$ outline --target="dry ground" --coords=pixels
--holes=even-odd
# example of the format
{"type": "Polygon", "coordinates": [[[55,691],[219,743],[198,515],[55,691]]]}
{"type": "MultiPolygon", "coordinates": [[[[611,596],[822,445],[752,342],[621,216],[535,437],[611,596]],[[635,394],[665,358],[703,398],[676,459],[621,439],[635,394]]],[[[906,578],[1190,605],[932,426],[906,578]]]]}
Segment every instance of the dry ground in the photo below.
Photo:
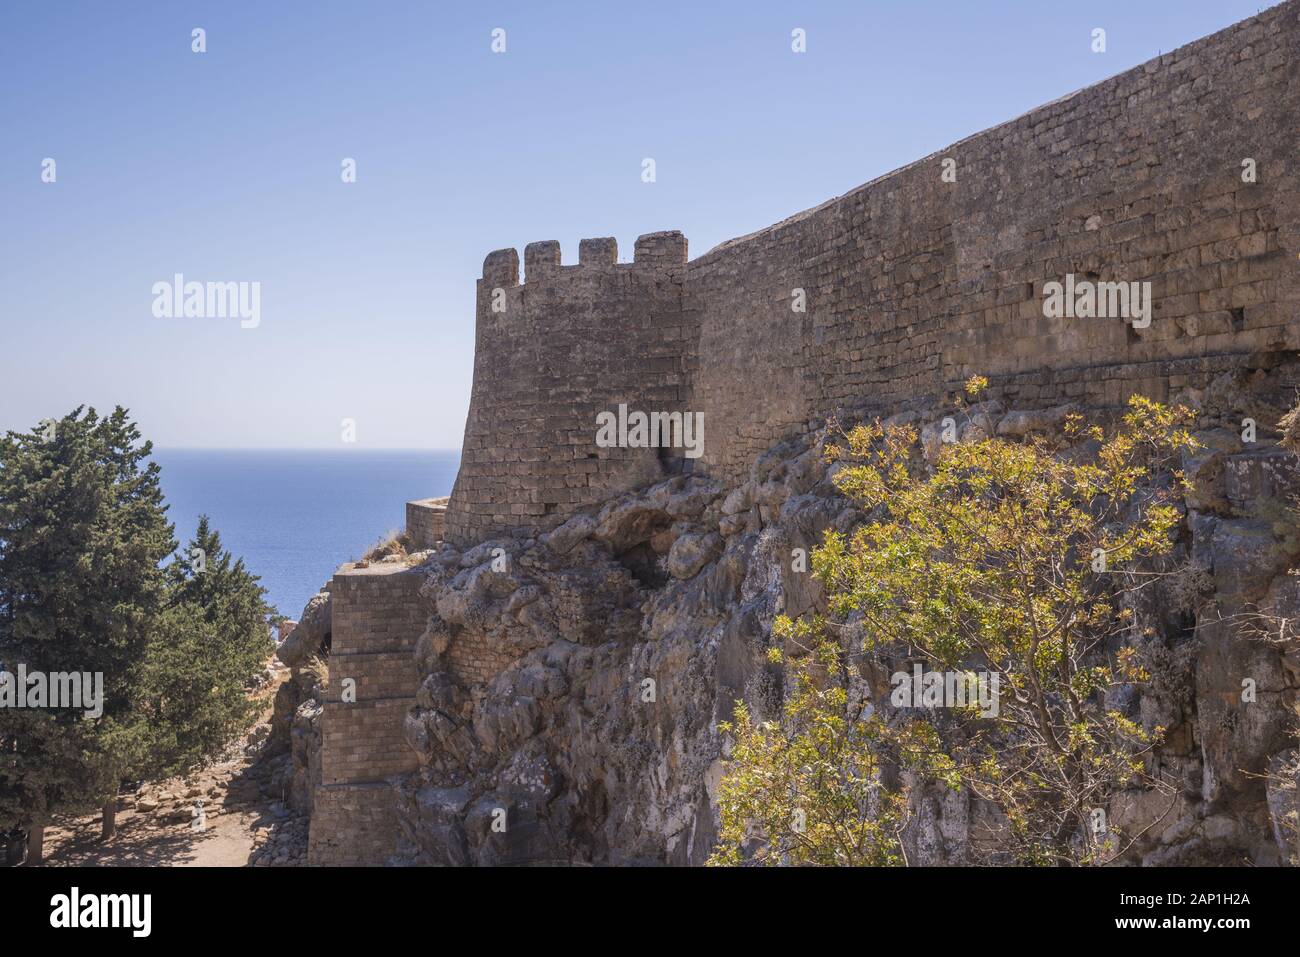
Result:
{"type": "Polygon", "coordinates": [[[287,760],[287,755],[266,758],[261,747],[269,732],[270,700],[289,672],[281,667],[264,693],[267,706],[253,730],[231,745],[216,763],[188,777],[142,788],[138,793],[119,795],[116,836],[107,843],[100,842],[101,815],[59,819],[46,830],[44,863],[48,866],[290,866],[305,864],[306,820],[288,810],[276,790],[276,772],[287,760]],[[196,820],[201,801],[203,818],[201,828],[196,820]]]}

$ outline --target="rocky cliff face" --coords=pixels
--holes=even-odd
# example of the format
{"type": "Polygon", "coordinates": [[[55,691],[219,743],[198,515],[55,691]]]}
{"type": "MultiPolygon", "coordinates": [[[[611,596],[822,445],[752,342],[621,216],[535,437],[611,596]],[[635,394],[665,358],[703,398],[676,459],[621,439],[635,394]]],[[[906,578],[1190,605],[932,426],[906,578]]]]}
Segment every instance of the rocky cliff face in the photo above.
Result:
{"type": "MultiPolygon", "coordinates": [[[[488,540],[461,551],[444,544],[433,554],[424,591],[432,614],[415,656],[423,681],[405,726],[406,741],[420,754],[421,770],[400,782],[401,862],[421,864],[584,863],[702,864],[716,839],[716,791],[729,745],[717,728],[742,697],[759,717],[779,718],[785,679],[766,657],[775,616],[819,609],[822,595],[812,575],[792,570],[793,549],[812,550],[828,527],[846,531],[864,519],[837,490],[823,457],[828,428],[816,421],[804,432],[756,459],[744,484],[726,489],[703,477],[679,476],[609,502],[535,538],[488,540]]],[[[1149,684],[1117,694],[1114,705],[1148,725],[1170,729],[1154,770],[1175,785],[1175,796],[1126,792],[1110,810],[1116,824],[1131,833],[1146,830],[1128,857],[1143,864],[1282,863],[1296,855],[1296,690],[1300,683],[1300,551],[1283,502],[1300,491],[1296,455],[1278,444],[1279,397],[1294,385],[1294,366],[1289,371],[1245,370],[1178,398],[1200,411],[1198,436],[1206,446],[1184,462],[1197,488],[1186,504],[1177,557],[1188,566],[1181,591],[1136,603],[1134,637],[1156,669],[1149,684]],[[1268,641],[1249,636],[1240,621],[1248,613],[1282,622],[1268,641]],[[1256,442],[1242,442],[1243,418],[1257,422],[1256,442]],[[1246,679],[1253,683],[1254,701],[1242,701],[1246,679]]],[[[987,858],[969,839],[971,821],[983,813],[965,796],[930,787],[913,791],[908,856],[913,863],[958,863],[987,858]]],[[[961,442],[993,434],[1012,438],[1058,429],[1066,408],[1008,410],[992,401],[961,414],[961,442]]],[[[951,409],[895,415],[920,427],[927,458],[939,452],[939,421],[951,409]]],[[[872,698],[866,679],[849,696],[854,707],[872,698]]]]}
{"type": "Polygon", "coordinates": [[[297,624],[276,650],[277,659],[292,669],[292,676],[277,689],[267,747],[272,753],[287,752],[292,756],[289,769],[281,788],[285,803],[300,813],[311,815],[313,791],[321,783],[321,718],[324,699],[320,668],[313,667],[313,660],[328,654],[331,625],[331,599],[328,590],[324,589],[307,602],[297,624]]]}

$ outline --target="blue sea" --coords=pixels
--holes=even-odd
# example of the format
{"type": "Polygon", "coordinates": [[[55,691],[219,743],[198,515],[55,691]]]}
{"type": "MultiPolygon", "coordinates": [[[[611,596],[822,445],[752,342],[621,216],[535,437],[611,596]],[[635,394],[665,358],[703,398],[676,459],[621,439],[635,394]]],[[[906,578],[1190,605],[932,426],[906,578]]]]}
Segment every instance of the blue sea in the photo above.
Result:
{"type": "Polygon", "coordinates": [[[155,449],[153,457],[161,469],[161,483],[180,544],[192,538],[200,514],[207,514],[226,548],[242,559],[268,592],[268,600],[280,613],[296,619],[307,601],[331,576],[338,564],[360,558],[370,546],[404,526],[406,501],[450,494],[460,459],[458,451],[243,450],[155,449]]]}

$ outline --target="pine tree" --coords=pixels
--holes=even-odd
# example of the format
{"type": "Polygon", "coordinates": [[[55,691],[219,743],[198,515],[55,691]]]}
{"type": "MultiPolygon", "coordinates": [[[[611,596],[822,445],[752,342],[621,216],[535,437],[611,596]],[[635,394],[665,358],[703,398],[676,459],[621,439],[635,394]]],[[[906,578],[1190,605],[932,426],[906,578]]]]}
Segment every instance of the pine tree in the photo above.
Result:
{"type": "Polygon", "coordinates": [[[258,706],[247,692],[248,678],[264,666],[274,647],[267,620],[271,612],[257,578],[226,550],[206,516],[201,516],[195,536],[168,567],[168,601],[148,657],[144,680],[146,721],[150,729],[149,761],[141,770],[149,777],[186,773],[220,751],[232,737],[246,729],[258,706]]]}
{"type": "Polygon", "coordinates": [[[40,831],[53,813],[105,807],[105,830],[110,833],[118,783],[141,753],[142,741],[136,708],[141,671],[166,598],[166,580],[159,564],[175,547],[159,484],[158,465],[146,462],[153,449],[120,406],[108,417],[81,406],[60,420],[36,427],[29,433],[8,432],[0,442],[0,657],[9,665],[25,664],[29,671],[99,673],[103,682],[103,715],[87,720],[82,712],[0,710],[0,826],[40,831]]]}
{"type": "Polygon", "coordinates": [[[54,814],[83,812],[102,806],[105,840],[114,834],[117,789],[124,778],[154,779],[187,772],[212,757],[247,726],[258,705],[246,688],[273,650],[265,594],[254,575],[226,549],[204,515],[193,539],[164,569],[162,563],[176,549],[159,484],[159,467],[147,460],[152,451],[122,408],[103,418],[80,407],[64,419],[0,439],[0,666],[11,671],[100,673],[103,677],[103,714],[90,721],[78,710],[0,708],[0,831],[26,831],[29,836],[29,861],[39,863],[42,830],[54,814]]]}

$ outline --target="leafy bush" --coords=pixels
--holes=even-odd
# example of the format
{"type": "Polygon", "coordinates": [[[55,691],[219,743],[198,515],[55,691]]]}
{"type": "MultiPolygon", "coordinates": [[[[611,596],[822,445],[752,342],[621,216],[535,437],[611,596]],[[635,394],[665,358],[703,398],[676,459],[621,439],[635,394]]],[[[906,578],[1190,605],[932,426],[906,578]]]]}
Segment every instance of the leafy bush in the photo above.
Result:
{"type": "Polygon", "coordinates": [[[1146,759],[1161,736],[1106,705],[1107,691],[1146,680],[1125,595],[1151,587],[1166,574],[1156,563],[1169,555],[1180,516],[1181,477],[1172,468],[1180,449],[1195,443],[1184,427],[1188,414],[1135,396],[1111,437],[1073,417],[1064,426],[1071,442],[1096,444],[1093,456],[1062,455],[1041,439],[1020,443],[994,438],[944,445],[933,469],[922,462],[914,430],[870,425],[853,429],[827,456],[844,463],[835,480],[867,518],[852,534],[828,533],[811,563],[827,594],[827,611],[798,620],[779,619],[774,632],[792,652],[788,664],[793,686],[782,722],[757,723],[742,706],[732,727],[735,749],[721,789],[722,834],[715,862],[879,864],[902,860],[897,835],[905,823],[906,779],[934,782],[968,792],[995,810],[1001,851],[1026,864],[1093,863],[1120,854],[1128,837],[1112,831],[1097,813],[1120,788],[1169,788],[1146,772],[1146,759]],[[999,699],[992,715],[973,704],[942,709],[886,708],[883,677],[918,664],[930,672],[996,675],[999,699]],[[845,713],[852,670],[873,683],[875,704],[859,714],[845,713]]]}

